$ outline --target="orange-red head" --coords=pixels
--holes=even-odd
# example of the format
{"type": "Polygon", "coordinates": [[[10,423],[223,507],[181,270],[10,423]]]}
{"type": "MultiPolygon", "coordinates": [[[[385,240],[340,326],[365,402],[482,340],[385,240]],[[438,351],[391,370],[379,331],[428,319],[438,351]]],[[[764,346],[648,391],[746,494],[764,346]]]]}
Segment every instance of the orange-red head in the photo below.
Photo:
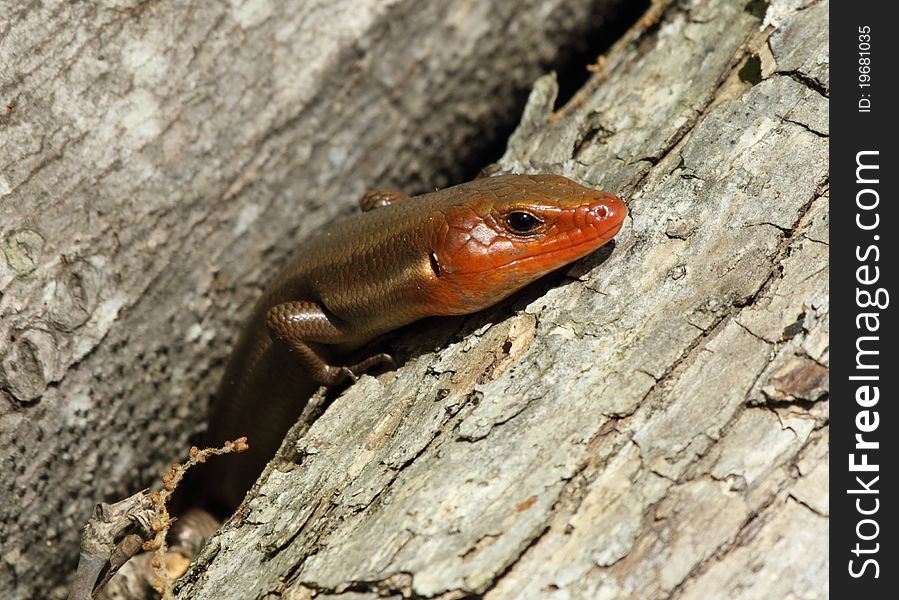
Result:
{"type": "Polygon", "coordinates": [[[451,202],[439,209],[432,221],[430,265],[436,280],[432,301],[440,304],[443,314],[464,314],[492,305],[545,274],[591,253],[609,241],[620,230],[628,209],[621,199],[611,194],[582,186],[564,177],[555,175],[508,175],[482,179],[459,187],[459,202],[451,202]]]}

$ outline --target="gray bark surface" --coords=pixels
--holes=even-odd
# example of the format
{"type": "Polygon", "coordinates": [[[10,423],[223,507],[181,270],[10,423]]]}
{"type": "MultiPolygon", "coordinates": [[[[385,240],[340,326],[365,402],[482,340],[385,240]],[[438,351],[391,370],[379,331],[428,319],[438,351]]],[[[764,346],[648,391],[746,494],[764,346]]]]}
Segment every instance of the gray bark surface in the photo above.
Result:
{"type": "Polygon", "coordinates": [[[598,0],[533,0],[511,3],[397,0],[178,2],[123,0],[71,3],[37,3],[0,0],[0,440],[0,596],[11,599],[61,597],[74,569],[80,530],[98,500],[118,501],[154,481],[170,461],[185,455],[189,436],[202,427],[206,403],[250,304],[305,234],[353,207],[369,187],[390,184],[416,193],[458,179],[497,129],[514,123],[518,96],[554,61],[568,41],[584,39],[619,2],[598,0]]]}
{"type": "Polygon", "coordinates": [[[511,170],[553,170],[628,198],[632,216],[613,246],[571,267],[564,278],[536,286],[515,300],[466,319],[426,324],[410,357],[396,372],[362,379],[339,396],[313,424],[296,428],[236,516],[207,546],[179,595],[184,599],[429,597],[545,598],[827,598],[828,456],[827,119],[828,109],[827,2],[744,3],[712,0],[658,5],[601,60],[591,81],[561,111],[553,113],[553,80],[541,79],[501,164],[511,170]]]}

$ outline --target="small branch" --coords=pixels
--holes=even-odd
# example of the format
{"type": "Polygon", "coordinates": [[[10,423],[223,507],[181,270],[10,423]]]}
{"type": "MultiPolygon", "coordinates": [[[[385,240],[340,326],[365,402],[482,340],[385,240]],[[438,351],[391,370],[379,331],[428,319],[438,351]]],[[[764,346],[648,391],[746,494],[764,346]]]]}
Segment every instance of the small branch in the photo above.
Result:
{"type": "Polygon", "coordinates": [[[168,513],[166,504],[188,470],[195,465],[205,462],[208,457],[244,451],[249,448],[244,437],[233,442],[228,441],[220,448],[190,449],[188,460],[183,464],[173,463],[169,471],[162,475],[163,489],[148,493],[144,490],[114,504],[99,503],[83,530],[80,557],[73,584],[67,600],[91,600],[96,592],[103,588],[121,567],[141,550],[156,552],[152,564],[155,576],[153,586],[165,600],[173,598],[171,577],[166,567],[166,549],[165,539],[174,520],[168,513]]]}

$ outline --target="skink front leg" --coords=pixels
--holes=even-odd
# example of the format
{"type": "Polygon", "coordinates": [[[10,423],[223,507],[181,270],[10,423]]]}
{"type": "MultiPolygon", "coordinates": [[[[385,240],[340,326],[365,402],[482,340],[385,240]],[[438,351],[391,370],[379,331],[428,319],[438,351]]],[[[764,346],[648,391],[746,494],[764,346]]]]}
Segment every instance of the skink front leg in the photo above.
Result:
{"type": "Polygon", "coordinates": [[[410,196],[401,192],[393,190],[372,190],[363,195],[360,201],[361,211],[366,212],[398,202],[408,200],[410,196]]]}
{"type": "Polygon", "coordinates": [[[318,304],[308,301],[292,301],[273,306],[267,313],[266,324],[273,338],[279,342],[285,344],[301,365],[317,383],[330,386],[336,385],[348,378],[355,381],[358,375],[375,365],[381,363],[393,363],[392,358],[385,353],[376,354],[350,366],[337,366],[328,364],[308,343],[337,344],[347,341],[347,334],[341,327],[337,319],[327,314],[318,304]]]}

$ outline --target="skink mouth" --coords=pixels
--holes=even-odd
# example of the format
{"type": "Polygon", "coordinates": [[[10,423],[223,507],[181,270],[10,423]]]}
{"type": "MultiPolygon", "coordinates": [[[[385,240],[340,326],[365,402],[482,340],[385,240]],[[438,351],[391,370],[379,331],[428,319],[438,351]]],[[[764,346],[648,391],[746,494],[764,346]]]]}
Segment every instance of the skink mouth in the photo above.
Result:
{"type": "Polygon", "coordinates": [[[460,274],[471,275],[499,270],[513,270],[525,273],[529,268],[532,274],[537,276],[560,267],[593,252],[611,240],[620,230],[628,213],[627,207],[623,200],[614,195],[603,192],[597,192],[597,199],[589,203],[568,209],[567,218],[557,220],[555,225],[562,229],[525,253],[504,257],[474,269],[464,269],[454,268],[453,272],[460,274]]]}
{"type": "Polygon", "coordinates": [[[627,207],[624,201],[615,195],[604,192],[597,192],[598,198],[589,204],[577,210],[575,220],[576,227],[582,230],[592,230],[596,238],[606,241],[615,236],[620,230],[628,213],[627,207]]]}
{"type": "Polygon", "coordinates": [[[597,198],[587,205],[587,212],[593,219],[617,222],[622,221],[627,214],[627,207],[623,200],[615,195],[604,192],[597,192],[597,198]]]}
{"type": "Polygon", "coordinates": [[[551,268],[554,261],[558,263],[554,268],[573,261],[594,251],[608,242],[621,230],[628,212],[627,206],[621,198],[606,192],[597,191],[594,200],[575,209],[570,229],[559,237],[556,244],[550,244],[541,251],[520,261],[513,261],[509,264],[536,261],[544,262],[551,268]]]}

